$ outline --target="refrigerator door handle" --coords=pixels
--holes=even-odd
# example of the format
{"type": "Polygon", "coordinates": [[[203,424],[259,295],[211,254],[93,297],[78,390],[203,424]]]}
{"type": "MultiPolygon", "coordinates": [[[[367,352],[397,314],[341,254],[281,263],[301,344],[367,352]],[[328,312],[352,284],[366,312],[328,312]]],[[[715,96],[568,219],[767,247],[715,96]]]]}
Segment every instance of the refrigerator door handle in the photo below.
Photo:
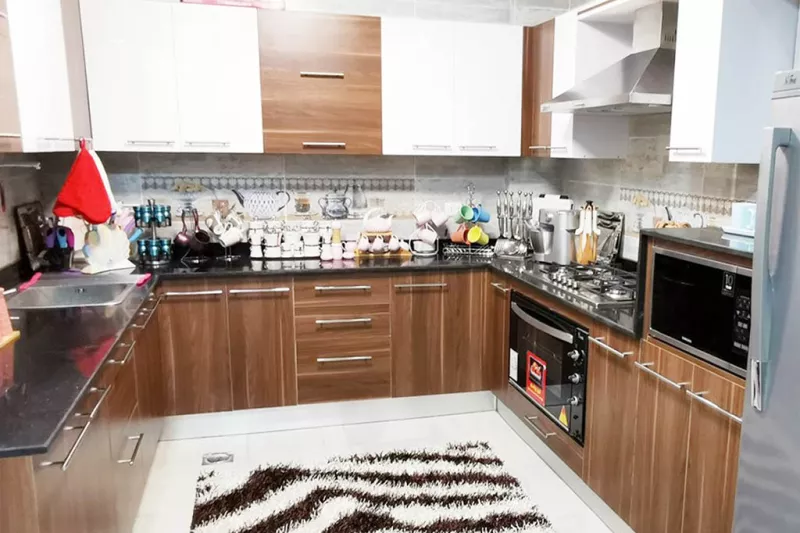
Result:
{"type": "Polygon", "coordinates": [[[750,342],[750,398],[752,407],[758,411],[764,411],[768,394],[769,356],[769,343],[771,335],[772,308],[771,286],[778,269],[782,231],[789,177],[788,158],[784,158],[785,164],[777,165],[779,151],[789,149],[793,133],[790,128],[765,128],[765,137],[762,151],[759,175],[759,185],[756,233],[764,238],[756,240],[753,269],[752,310],[753,321],[750,342]],[[780,166],[780,172],[775,171],[780,166]]]}

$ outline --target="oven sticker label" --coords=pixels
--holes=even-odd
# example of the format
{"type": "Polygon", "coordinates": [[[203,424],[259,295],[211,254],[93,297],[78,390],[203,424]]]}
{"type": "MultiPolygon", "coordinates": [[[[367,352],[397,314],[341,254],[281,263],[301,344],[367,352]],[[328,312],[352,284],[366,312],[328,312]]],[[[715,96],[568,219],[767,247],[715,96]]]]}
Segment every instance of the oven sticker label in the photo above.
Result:
{"type": "Polygon", "coordinates": [[[518,369],[518,353],[515,349],[510,349],[509,362],[509,378],[516,382],[517,382],[519,378],[518,369]]]}
{"type": "Polygon", "coordinates": [[[564,427],[568,428],[569,423],[565,406],[562,406],[559,417],[559,421],[564,427]]]}
{"type": "Polygon", "coordinates": [[[547,368],[546,362],[538,357],[529,350],[527,353],[527,377],[526,390],[529,396],[537,403],[542,406],[545,406],[547,368]]]}

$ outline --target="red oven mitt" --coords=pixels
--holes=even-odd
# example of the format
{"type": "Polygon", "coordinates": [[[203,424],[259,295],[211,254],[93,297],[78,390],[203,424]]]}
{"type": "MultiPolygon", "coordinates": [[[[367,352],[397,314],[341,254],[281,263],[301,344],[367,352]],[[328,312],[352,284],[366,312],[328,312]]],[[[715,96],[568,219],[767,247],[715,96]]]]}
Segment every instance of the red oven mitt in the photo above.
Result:
{"type": "Polygon", "coordinates": [[[82,139],[79,152],[74,162],[64,185],[57,198],[53,212],[57,217],[78,216],[90,224],[100,224],[106,222],[110,217],[112,212],[110,200],[98,167],[95,160],[85,146],[85,140],[82,139]]]}

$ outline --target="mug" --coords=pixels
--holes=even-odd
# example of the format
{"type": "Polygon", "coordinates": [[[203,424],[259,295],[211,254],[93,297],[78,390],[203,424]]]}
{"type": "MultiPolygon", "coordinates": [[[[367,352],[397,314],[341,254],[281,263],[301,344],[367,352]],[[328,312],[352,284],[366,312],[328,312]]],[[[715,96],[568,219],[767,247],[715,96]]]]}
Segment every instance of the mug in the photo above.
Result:
{"type": "Polygon", "coordinates": [[[431,213],[431,221],[434,226],[439,227],[445,225],[449,218],[447,214],[440,210],[436,210],[431,213]]]}
{"type": "Polygon", "coordinates": [[[468,242],[475,244],[482,245],[488,244],[489,240],[489,236],[485,233],[481,227],[477,226],[473,226],[467,233],[467,238],[468,242]]]}
{"type": "Polygon", "coordinates": [[[369,240],[366,236],[362,236],[359,240],[357,244],[357,249],[362,252],[368,252],[370,249],[370,244],[369,240]]]}
{"type": "Polygon", "coordinates": [[[279,233],[266,233],[264,236],[264,242],[266,246],[279,246],[280,244],[281,237],[279,233]]]}
{"type": "Polygon", "coordinates": [[[382,236],[379,236],[374,239],[370,248],[373,253],[382,253],[386,250],[386,245],[384,240],[382,236]]]}
{"type": "Polygon", "coordinates": [[[263,257],[262,248],[260,244],[252,244],[250,250],[250,254],[251,258],[258,259],[259,259],[263,257]]]}
{"type": "Polygon", "coordinates": [[[320,241],[320,233],[307,233],[302,235],[302,239],[304,244],[308,246],[318,245],[320,241]]]}
{"type": "Polygon", "coordinates": [[[461,224],[450,236],[452,242],[456,243],[467,244],[467,236],[469,229],[465,224],[461,224]]]}
{"type": "Polygon", "coordinates": [[[299,243],[301,239],[301,234],[296,231],[291,231],[289,232],[285,232],[283,238],[284,236],[284,242],[294,244],[299,243]]]}
{"type": "Polygon", "coordinates": [[[320,247],[320,251],[321,255],[325,255],[330,256],[332,253],[332,245],[329,243],[325,243],[320,247]]]}
{"type": "Polygon", "coordinates": [[[236,227],[230,227],[225,231],[218,237],[221,244],[226,247],[230,247],[242,241],[242,232],[240,228],[236,227]]]}
{"type": "Polygon", "coordinates": [[[472,208],[473,212],[473,222],[478,222],[485,223],[490,220],[490,213],[480,205],[472,208]]]}
{"type": "Polygon", "coordinates": [[[419,230],[417,234],[418,239],[430,245],[434,245],[437,239],[438,235],[434,230],[428,227],[426,227],[419,230]]]}
{"type": "Polygon", "coordinates": [[[391,252],[395,252],[399,251],[400,247],[400,243],[399,239],[395,236],[392,236],[388,244],[388,250],[391,252]]]}
{"type": "Polygon", "coordinates": [[[303,256],[306,257],[319,257],[320,255],[320,247],[318,246],[306,246],[304,247],[303,256]]]}
{"type": "Polygon", "coordinates": [[[320,255],[320,259],[323,261],[332,261],[333,257],[330,249],[326,249],[328,250],[323,250],[320,255]]]}
{"type": "Polygon", "coordinates": [[[344,243],[346,253],[347,252],[354,252],[357,248],[357,242],[355,241],[348,241],[344,243]]]}
{"type": "Polygon", "coordinates": [[[343,248],[339,245],[333,245],[332,248],[331,253],[333,260],[341,260],[343,257],[343,248]]]}
{"type": "Polygon", "coordinates": [[[431,212],[424,204],[412,212],[418,226],[423,226],[431,221],[431,212]]]}
{"type": "Polygon", "coordinates": [[[265,257],[270,258],[280,258],[281,256],[281,248],[276,246],[274,247],[266,247],[265,250],[265,257]]]}
{"type": "Polygon", "coordinates": [[[474,216],[474,212],[472,207],[468,205],[462,205],[458,212],[458,218],[457,222],[471,222],[474,216]]]}

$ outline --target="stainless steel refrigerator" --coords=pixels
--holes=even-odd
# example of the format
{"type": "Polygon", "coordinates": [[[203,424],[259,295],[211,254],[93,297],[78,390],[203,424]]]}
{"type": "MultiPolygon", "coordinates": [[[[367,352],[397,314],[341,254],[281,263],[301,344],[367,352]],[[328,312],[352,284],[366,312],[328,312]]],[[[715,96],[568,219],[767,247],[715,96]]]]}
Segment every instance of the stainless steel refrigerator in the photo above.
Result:
{"type": "Polygon", "coordinates": [[[734,528],[735,533],[800,533],[800,70],[777,73],[772,100],[772,127],[765,129],[759,174],[751,315],[752,319],[746,401],[743,421],[734,528]]]}

